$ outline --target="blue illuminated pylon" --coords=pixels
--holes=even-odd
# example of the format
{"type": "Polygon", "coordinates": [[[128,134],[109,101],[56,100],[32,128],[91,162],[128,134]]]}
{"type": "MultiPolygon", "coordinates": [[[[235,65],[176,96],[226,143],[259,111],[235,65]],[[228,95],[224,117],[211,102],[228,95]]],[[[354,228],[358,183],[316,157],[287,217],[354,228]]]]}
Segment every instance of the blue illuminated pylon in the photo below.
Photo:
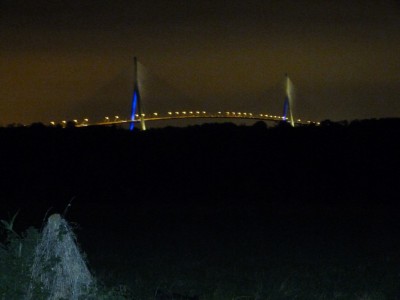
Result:
{"type": "Polygon", "coordinates": [[[286,121],[287,121],[289,110],[289,100],[287,96],[285,98],[283,112],[283,120],[286,121]]]}
{"type": "Polygon", "coordinates": [[[134,128],[134,121],[136,120],[136,116],[137,114],[140,120],[142,130],[146,130],[145,122],[144,118],[143,109],[141,103],[141,99],[139,90],[138,77],[138,72],[137,59],[138,58],[134,57],[134,89],[132,99],[131,113],[131,117],[130,120],[131,120],[129,128],[132,131],[134,128]]]}
{"type": "Polygon", "coordinates": [[[135,84],[132,100],[131,118],[131,121],[129,129],[132,131],[134,128],[134,123],[136,115],[138,104],[140,97],[139,90],[135,84]]]}

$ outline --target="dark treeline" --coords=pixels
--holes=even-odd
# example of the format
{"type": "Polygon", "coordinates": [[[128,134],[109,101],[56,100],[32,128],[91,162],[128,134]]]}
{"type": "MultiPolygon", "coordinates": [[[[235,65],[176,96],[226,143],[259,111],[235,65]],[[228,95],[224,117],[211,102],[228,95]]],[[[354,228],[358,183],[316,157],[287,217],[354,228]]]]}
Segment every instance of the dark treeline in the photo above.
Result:
{"type": "Polygon", "coordinates": [[[397,213],[400,178],[399,174],[400,166],[398,139],[400,135],[400,119],[383,119],[336,123],[324,120],[320,126],[305,126],[292,128],[283,123],[270,129],[262,122],[249,126],[237,126],[230,123],[174,128],[152,129],[144,132],[105,127],[67,128],[51,128],[36,123],[29,127],[0,128],[0,159],[1,177],[0,184],[1,218],[7,218],[7,212],[12,213],[19,209],[26,215],[33,211],[42,214],[51,206],[55,210],[63,210],[73,197],[74,207],[89,206],[95,211],[103,207],[112,207],[116,210],[133,210],[139,214],[156,213],[194,214],[198,213],[253,214],[261,213],[338,215],[349,214],[364,215],[397,213]]]}

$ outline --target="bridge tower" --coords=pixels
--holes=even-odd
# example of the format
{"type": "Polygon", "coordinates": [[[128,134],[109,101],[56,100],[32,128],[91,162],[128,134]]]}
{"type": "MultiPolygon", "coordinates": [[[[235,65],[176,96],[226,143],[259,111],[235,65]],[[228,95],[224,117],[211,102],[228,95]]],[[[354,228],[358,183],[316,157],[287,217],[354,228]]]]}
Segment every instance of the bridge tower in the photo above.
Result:
{"type": "Polygon", "coordinates": [[[294,88],[292,83],[288,76],[287,72],[285,75],[285,92],[286,94],[284,103],[283,116],[283,120],[285,121],[289,121],[289,122],[293,128],[294,126],[294,121],[292,108],[294,99],[294,88]]]}
{"type": "Polygon", "coordinates": [[[146,130],[145,120],[144,119],[143,106],[142,106],[140,94],[138,80],[138,70],[137,59],[138,58],[134,57],[134,89],[132,98],[131,111],[131,121],[129,129],[132,131],[134,128],[134,122],[137,114],[140,121],[141,128],[142,130],[146,130]]]}

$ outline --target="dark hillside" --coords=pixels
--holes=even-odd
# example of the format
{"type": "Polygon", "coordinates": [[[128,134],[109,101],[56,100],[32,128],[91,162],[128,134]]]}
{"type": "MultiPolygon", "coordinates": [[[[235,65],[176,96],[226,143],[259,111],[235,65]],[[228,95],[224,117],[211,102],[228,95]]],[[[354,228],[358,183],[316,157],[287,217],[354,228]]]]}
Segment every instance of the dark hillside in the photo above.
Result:
{"type": "Polygon", "coordinates": [[[74,196],[77,203],[110,203],[120,206],[140,206],[149,209],[157,209],[165,206],[192,207],[201,206],[205,209],[240,209],[244,206],[258,211],[273,205],[295,213],[299,210],[342,210],[363,214],[386,208],[390,211],[397,209],[399,176],[398,138],[400,131],[400,121],[395,119],[356,121],[347,126],[336,123],[325,122],[319,127],[288,128],[284,126],[268,129],[258,124],[252,127],[243,127],[230,124],[209,124],[184,128],[166,128],[133,133],[115,128],[97,128],[65,129],[34,126],[30,128],[0,128],[2,177],[0,196],[5,208],[43,209],[51,206],[62,207],[74,196]]]}
{"type": "Polygon", "coordinates": [[[124,284],[132,288],[138,299],[154,299],[155,288],[185,295],[202,296],[201,299],[232,299],[239,295],[262,295],[250,299],[335,299],[336,295],[343,294],[344,299],[357,299],[361,295],[381,295],[381,299],[395,299],[399,295],[398,272],[400,268],[399,210],[400,170],[399,147],[400,119],[354,121],[350,124],[325,121],[319,126],[289,127],[284,124],[269,129],[262,122],[250,127],[229,124],[208,124],[183,128],[169,128],[130,132],[122,129],[101,127],[73,128],[52,128],[36,125],[26,128],[0,128],[0,201],[0,219],[7,219],[19,209],[15,230],[21,230],[33,225],[40,227],[46,212],[63,212],[72,198],[72,206],[68,208],[67,219],[77,226],[78,239],[87,253],[92,270],[108,284],[124,284]]]}

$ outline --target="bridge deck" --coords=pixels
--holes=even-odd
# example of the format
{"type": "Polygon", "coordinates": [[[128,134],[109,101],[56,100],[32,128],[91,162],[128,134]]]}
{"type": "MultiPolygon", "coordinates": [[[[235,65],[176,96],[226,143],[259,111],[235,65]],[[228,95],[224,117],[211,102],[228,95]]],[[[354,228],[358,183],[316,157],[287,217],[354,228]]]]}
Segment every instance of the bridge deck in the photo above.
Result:
{"type": "MultiPolygon", "coordinates": [[[[264,121],[276,122],[277,123],[283,121],[283,117],[263,114],[241,113],[201,113],[171,113],[164,115],[159,115],[157,112],[149,116],[143,116],[143,120],[146,122],[157,121],[171,120],[184,119],[232,119],[264,121]]],[[[125,120],[110,120],[89,124],[91,123],[83,124],[77,124],[76,127],[88,126],[92,126],[96,125],[99,126],[114,125],[123,124],[138,123],[142,120],[138,115],[136,120],[131,120],[127,119],[125,120]]],[[[299,124],[318,124],[318,122],[307,121],[305,122],[299,119],[294,123],[299,124]]]]}

